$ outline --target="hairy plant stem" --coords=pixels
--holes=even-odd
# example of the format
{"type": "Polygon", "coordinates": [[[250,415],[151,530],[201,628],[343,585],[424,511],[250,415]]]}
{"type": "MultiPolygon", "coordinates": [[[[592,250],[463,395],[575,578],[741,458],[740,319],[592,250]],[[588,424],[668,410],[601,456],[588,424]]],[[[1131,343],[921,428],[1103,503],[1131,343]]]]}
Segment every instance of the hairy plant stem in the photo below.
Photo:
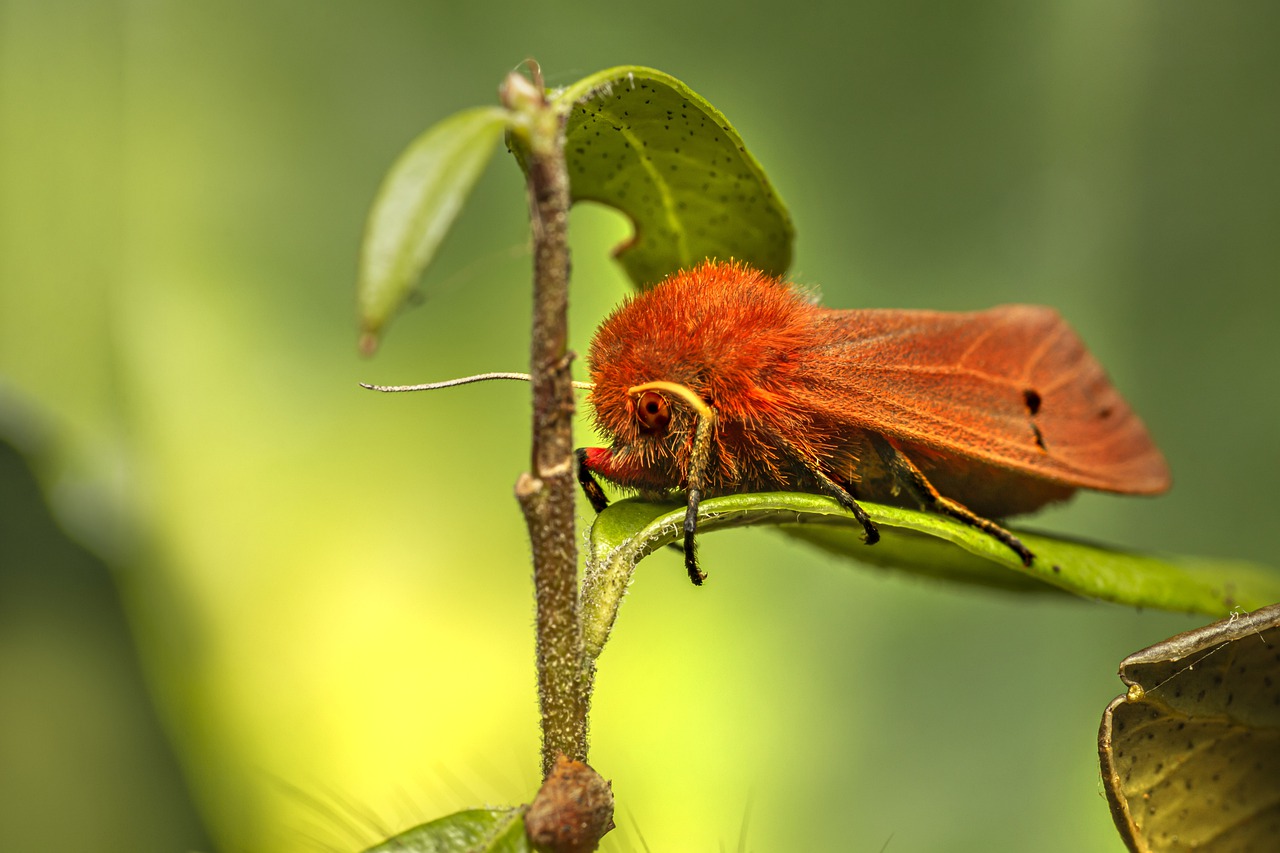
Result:
{"type": "Polygon", "coordinates": [[[569,187],[565,163],[563,115],[546,101],[540,78],[536,85],[514,72],[502,86],[502,101],[517,117],[512,131],[527,148],[527,168],[534,261],[532,337],[530,369],[533,401],[532,470],[518,480],[515,491],[526,520],[532,548],[536,602],[537,661],[542,734],[542,773],[546,779],[560,754],[584,763],[587,756],[588,681],[584,676],[582,629],[579,611],[575,517],[576,478],[574,470],[572,427],[574,404],[567,336],[569,257],[567,242],[569,187]]]}

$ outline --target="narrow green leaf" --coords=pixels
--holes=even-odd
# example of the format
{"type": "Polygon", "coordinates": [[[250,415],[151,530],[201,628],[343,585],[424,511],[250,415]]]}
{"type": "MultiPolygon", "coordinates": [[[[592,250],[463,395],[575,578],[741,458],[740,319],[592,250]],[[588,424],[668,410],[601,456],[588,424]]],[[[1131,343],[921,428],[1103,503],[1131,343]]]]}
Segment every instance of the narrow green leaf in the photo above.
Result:
{"type": "Polygon", "coordinates": [[[494,106],[461,111],[433,126],[415,140],[396,160],[382,183],[367,220],[360,261],[358,289],[358,308],[363,350],[372,351],[383,328],[411,292],[493,154],[507,124],[507,112],[494,106]]]}
{"type": "Polygon", "coordinates": [[[531,849],[524,828],[524,807],[506,809],[477,809],[458,812],[406,831],[368,849],[365,853],[528,853],[531,849]]]}
{"type": "Polygon", "coordinates": [[[652,285],[678,269],[688,268],[708,258],[737,259],[778,276],[785,272],[791,260],[794,229],[788,211],[726,117],[678,79],[649,68],[626,66],[599,72],[554,94],[567,113],[566,154],[573,201],[595,201],[617,209],[633,220],[635,236],[616,250],[617,257],[637,287],[652,285]]]}
{"type": "Polygon", "coordinates": [[[1117,828],[1131,851],[1195,850],[1208,851],[1274,850],[1278,837],[1277,808],[1280,795],[1280,605],[1275,605],[1181,634],[1124,659],[1119,674],[1130,689],[1106,708],[1099,733],[1099,753],[1103,782],[1117,828]]]}
{"type": "MultiPolygon", "coordinates": [[[[1280,573],[1240,561],[1193,558],[1161,558],[1018,530],[1019,537],[1037,555],[1032,567],[1024,567],[1010,550],[987,535],[947,517],[870,503],[861,504],[882,530],[881,542],[871,547],[861,543],[861,526],[830,497],[782,492],[725,496],[701,502],[699,532],[748,525],[783,525],[786,532],[864,562],[936,578],[1021,591],[1059,591],[1128,605],[1219,616],[1238,606],[1252,608],[1280,599],[1280,573]]],[[[637,562],[652,551],[680,539],[685,507],[631,500],[617,501],[598,516],[591,530],[584,593],[584,640],[590,657],[598,656],[612,628],[621,599],[637,562]]],[[[730,566],[703,566],[712,574],[731,570],[730,566]]]]}

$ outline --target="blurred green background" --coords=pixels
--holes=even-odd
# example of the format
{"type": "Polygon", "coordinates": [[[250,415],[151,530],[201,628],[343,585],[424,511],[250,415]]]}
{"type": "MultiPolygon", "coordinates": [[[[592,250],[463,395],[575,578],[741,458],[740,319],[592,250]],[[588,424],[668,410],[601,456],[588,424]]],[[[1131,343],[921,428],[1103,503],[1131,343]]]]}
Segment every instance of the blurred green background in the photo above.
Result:
{"type": "MultiPolygon", "coordinates": [[[[7,0],[0,8],[0,436],[12,445],[0,463],[0,849],[346,851],[460,807],[527,800],[538,782],[531,588],[523,526],[510,489],[527,460],[528,389],[512,384],[382,398],[357,388],[525,366],[529,261],[522,179],[501,153],[424,284],[421,307],[399,319],[376,360],[356,358],[352,284],[363,218],[383,171],[416,133],[453,110],[494,101],[497,82],[524,57],[537,57],[554,85],[624,62],[672,72],[726,113],[771,176],[799,228],[794,279],[820,285],[828,305],[973,309],[1008,300],[1054,304],[1079,328],[1168,453],[1177,486],[1155,501],[1088,495],[1031,523],[1122,545],[1274,562],[1280,202],[1280,4],[1077,1],[947,4],[550,4],[264,0],[194,3],[7,0]]],[[[1093,738],[1123,655],[1204,620],[1055,598],[1026,599],[933,585],[830,559],[765,529],[707,536],[708,586],[692,588],[675,553],[643,563],[602,662],[592,722],[592,763],[613,781],[620,810],[607,850],[1118,850],[1098,779],[1093,738]]],[[[583,208],[574,213],[573,341],[578,350],[627,286],[607,252],[627,231],[611,213],[583,208]]]]}

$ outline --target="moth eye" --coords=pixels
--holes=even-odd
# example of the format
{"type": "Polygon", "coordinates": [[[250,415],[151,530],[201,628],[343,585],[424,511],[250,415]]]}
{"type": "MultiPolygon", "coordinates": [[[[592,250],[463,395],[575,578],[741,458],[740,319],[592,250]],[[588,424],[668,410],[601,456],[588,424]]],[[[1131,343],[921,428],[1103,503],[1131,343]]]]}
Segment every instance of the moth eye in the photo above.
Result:
{"type": "Polygon", "coordinates": [[[655,391],[649,390],[641,393],[635,404],[635,410],[644,431],[655,432],[665,429],[670,419],[669,405],[665,397],[655,391]]]}

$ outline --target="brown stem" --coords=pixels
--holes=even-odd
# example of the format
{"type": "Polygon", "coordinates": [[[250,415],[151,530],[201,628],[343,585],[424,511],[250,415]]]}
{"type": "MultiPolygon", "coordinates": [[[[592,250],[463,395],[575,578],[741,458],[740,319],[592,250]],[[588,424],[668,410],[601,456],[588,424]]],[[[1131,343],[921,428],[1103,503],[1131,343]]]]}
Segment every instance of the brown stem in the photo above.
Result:
{"type": "Polygon", "coordinates": [[[516,134],[528,147],[527,171],[534,252],[534,295],[530,373],[533,399],[532,472],[521,476],[515,488],[529,530],[534,566],[539,697],[542,719],[542,772],[548,777],[559,754],[576,761],[586,761],[588,700],[583,671],[583,648],[578,592],[572,423],[574,404],[567,339],[569,257],[567,239],[569,189],[564,157],[564,131],[561,113],[546,102],[540,79],[534,85],[514,72],[503,85],[502,100],[517,116],[516,134]]]}

